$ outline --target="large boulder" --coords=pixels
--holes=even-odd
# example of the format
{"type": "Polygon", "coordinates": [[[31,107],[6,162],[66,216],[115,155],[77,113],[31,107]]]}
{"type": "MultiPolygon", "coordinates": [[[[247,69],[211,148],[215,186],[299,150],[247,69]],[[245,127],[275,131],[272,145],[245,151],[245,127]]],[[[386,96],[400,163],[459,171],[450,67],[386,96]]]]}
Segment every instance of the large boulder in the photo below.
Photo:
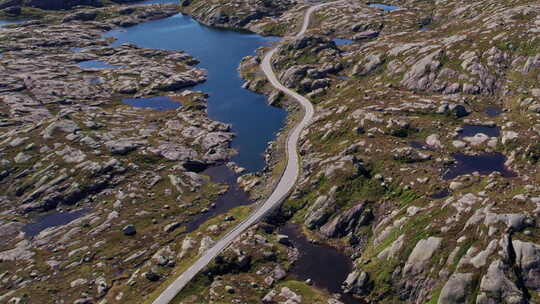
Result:
{"type": "Polygon", "coordinates": [[[513,240],[512,243],[515,252],[516,258],[515,256],[516,263],[519,267],[524,281],[525,287],[540,292],[540,246],[536,244],[528,242],[517,240],[513,240]]]}
{"type": "Polygon", "coordinates": [[[442,242],[442,238],[436,237],[429,237],[429,238],[421,240],[418,242],[410,255],[404,267],[403,272],[406,274],[417,274],[423,272],[428,263],[435,252],[440,246],[442,242]]]}
{"type": "Polygon", "coordinates": [[[448,280],[441,291],[437,304],[449,304],[466,303],[468,300],[468,296],[472,294],[471,289],[473,281],[473,274],[469,273],[454,273],[448,280]]]}

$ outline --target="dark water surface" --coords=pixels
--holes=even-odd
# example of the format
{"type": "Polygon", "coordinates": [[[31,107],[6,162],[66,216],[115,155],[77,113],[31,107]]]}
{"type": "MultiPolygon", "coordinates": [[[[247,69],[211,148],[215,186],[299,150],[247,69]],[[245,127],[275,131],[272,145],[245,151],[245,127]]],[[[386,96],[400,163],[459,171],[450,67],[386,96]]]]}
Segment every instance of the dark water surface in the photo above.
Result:
{"type": "Polygon", "coordinates": [[[226,166],[222,165],[223,166],[211,167],[201,173],[209,176],[213,182],[221,184],[226,184],[230,187],[226,192],[213,202],[216,205],[207,212],[197,216],[187,224],[187,232],[191,232],[197,229],[202,224],[208,220],[216,216],[224,213],[235,207],[243,205],[247,205],[252,203],[245,191],[239,187],[236,181],[238,175],[226,166]]]}
{"type": "Polygon", "coordinates": [[[166,96],[155,96],[157,97],[135,98],[123,98],[122,101],[125,104],[133,106],[133,107],[148,108],[154,109],[160,111],[168,110],[172,110],[177,108],[181,106],[180,102],[173,101],[170,97],[166,96]]]}
{"type": "Polygon", "coordinates": [[[265,165],[263,155],[269,141],[273,140],[277,131],[284,125],[286,113],[283,109],[268,106],[264,96],[241,88],[243,81],[240,77],[237,69],[242,58],[248,55],[254,55],[257,48],[278,40],[275,38],[270,38],[257,35],[210,28],[199,24],[189,17],[180,14],[169,18],[147,22],[135,26],[106,33],[105,37],[113,37],[118,39],[113,45],[129,42],[147,48],[175,50],[182,50],[202,61],[198,66],[208,70],[208,81],[191,88],[209,93],[208,110],[210,118],[233,125],[233,130],[237,135],[233,141],[232,146],[240,152],[232,159],[250,172],[260,171],[265,165]]]}
{"type": "Polygon", "coordinates": [[[463,126],[463,130],[459,133],[458,137],[470,137],[480,133],[482,133],[488,136],[493,137],[498,137],[500,134],[500,128],[496,126],[489,126],[473,125],[467,124],[463,126]]]}
{"type": "Polygon", "coordinates": [[[288,223],[280,228],[280,233],[288,236],[291,242],[294,246],[300,252],[300,256],[293,266],[291,270],[292,275],[298,279],[303,281],[309,279],[313,281],[314,286],[324,289],[333,294],[336,293],[341,294],[341,301],[347,304],[358,303],[364,303],[364,302],[351,296],[346,294],[342,294],[341,285],[352,270],[353,265],[352,261],[348,256],[334,248],[309,242],[296,225],[288,223]]]}
{"type": "Polygon", "coordinates": [[[38,235],[42,231],[48,228],[58,226],[65,225],[79,218],[91,210],[87,208],[83,208],[85,209],[81,209],[69,212],[60,212],[56,211],[47,215],[42,216],[37,218],[32,222],[26,224],[22,229],[27,237],[32,237],[38,235]]]}
{"type": "Polygon", "coordinates": [[[428,197],[436,199],[441,199],[449,196],[451,193],[448,189],[444,189],[440,191],[433,194],[428,197]]]}
{"type": "Polygon", "coordinates": [[[517,176],[515,172],[510,171],[504,164],[507,159],[503,154],[497,153],[489,153],[478,155],[468,155],[460,153],[456,153],[452,155],[457,162],[452,166],[443,174],[443,178],[448,180],[463,175],[478,172],[482,175],[487,175],[493,172],[500,172],[503,177],[513,177],[517,176]]]}
{"type": "Polygon", "coordinates": [[[486,112],[484,113],[490,117],[495,117],[501,114],[502,112],[503,111],[499,108],[497,107],[493,107],[489,106],[491,107],[487,107],[484,112],[486,112]]]}

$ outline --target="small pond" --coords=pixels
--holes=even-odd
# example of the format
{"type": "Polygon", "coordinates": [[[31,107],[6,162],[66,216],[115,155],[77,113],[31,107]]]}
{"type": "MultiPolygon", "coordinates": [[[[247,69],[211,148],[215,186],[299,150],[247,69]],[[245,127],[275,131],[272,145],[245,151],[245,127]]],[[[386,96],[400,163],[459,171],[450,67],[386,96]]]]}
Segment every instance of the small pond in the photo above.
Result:
{"type": "Polygon", "coordinates": [[[503,111],[499,108],[497,107],[493,107],[489,106],[491,107],[486,107],[486,109],[484,111],[485,114],[490,117],[495,117],[501,114],[502,112],[503,111]]]}
{"type": "Polygon", "coordinates": [[[338,46],[348,45],[354,42],[353,40],[337,38],[333,38],[332,41],[338,46]]]}
{"type": "Polygon", "coordinates": [[[226,166],[222,165],[223,166],[211,167],[201,173],[209,176],[214,183],[226,184],[230,187],[224,194],[219,196],[214,202],[215,206],[214,208],[210,208],[208,212],[198,215],[187,224],[187,233],[191,232],[197,229],[202,224],[208,220],[216,216],[224,213],[238,206],[251,204],[252,202],[245,191],[239,187],[236,181],[238,177],[236,173],[226,166]]]}
{"type": "Polygon", "coordinates": [[[473,125],[467,124],[463,126],[463,130],[459,133],[458,137],[469,137],[474,136],[477,134],[482,133],[490,137],[498,137],[500,134],[500,128],[496,126],[489,126],[473,125]]]}
{"type": "Polygon", "coordinates": [[[409,141],[409,146],[413,148],[421,150],[432,151],[433,149],[429,146],[423,142],[417,141],[411,141],[410,143],[409,141]]]}
{"type": "Polygon", "coordinates": [[[388,5],[380,3],[369,3],[368,5],[370,6],[379,8],[384,10],[385,11],[393,11],[400,8],[398,7],[400,6],[388,5]]]}
{"type": "Polygon", "coordinates": [[[452,179],[459,176],[476,172],[480,173],[482,175],[488,175],[493,172],[500,172],[503,177],[513,177],[517,176],[515,172],[510,171],[505,165],[507,159],[503,154],[497,153],[488,153],[477,155],[468,155],[461,153],[456,153],[452,155],[455,159],[456,163],[446,170],[442,177],[447,180],[452,179]]]}
{"type": "Polygon", "coordinates": [[[32,237],[37,235],[44,230],[48,228],[58,226],[65,225],[79,218],[91,210],[87,208],[77,210],[66,212],[61,212],[57,211],[37,218],[33,221],[23,226],[22,230],[27,237],[32,237]]]}
{"type": "Polygon", "coordinates": [[[298,226],[290,223],[287,223],[280,228],[280,233],[288,236],[292,244],[300,252],[300,256],[291,269],[292,276],[299,280],[304,281],[310,278],[316,287],[324,289],[333,294],[336,293],[341,294],[341,301],[347,304],[360,303],[364,302],[347,294],[343,294],[341,287],[342,284],[352,270],[353,265],[352,261],[348,256],[334,248],[328,246],[311,243],[300,231],[298,226]]]}
{"type": "Polygon", "coordinates": [[[136,98],[123,98],[122,101],[125,104],[135,107],[144,108],[148,108],[160,111],[171,110],[176,109],[181,106],[181,103],[173,100],[168,96],[154,96],[156,97],[136,98]]]}
{"type": "Polygon", "coordinates": [[[429,196],[430,198],[437,199],[441,199],[449,196],[451,193],[448,189],[444,189],[442,190],[437,192],[429,196]]]}

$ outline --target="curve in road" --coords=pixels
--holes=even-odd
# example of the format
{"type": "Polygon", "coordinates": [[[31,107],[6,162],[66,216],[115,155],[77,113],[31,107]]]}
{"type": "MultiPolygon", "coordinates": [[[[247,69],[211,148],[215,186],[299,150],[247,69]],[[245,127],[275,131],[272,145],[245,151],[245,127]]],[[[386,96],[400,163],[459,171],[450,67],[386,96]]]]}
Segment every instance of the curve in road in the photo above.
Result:
{"type": "MultiPolygon", "coordinates": [[[[301,121],[289,134],[286,145],[287,157],[287,166],[278,184],[268,199],[261,205],[243,221],[220,239],[209,249],[199,257],[197,261],[193,264],[162,292],[153,302],[153,304],[168,304],[192,279],[237,237],[252,225],[261,219],[271,210],[275,207],[280,205],[289,194],[293,188],[299,174],[299,158],[297,150],[297,145],[302,131],[312,120],[314,113],[314,109],[310,101],[303,96],[287,88],[280,83],[272,68],[271,58],[278,49],[274,48],[265,55],[261,64],[261,68],[272,85],[277,89],[296,100],[302,107],[304,111],[304,116],[301,121]]],[[[301,29],[295,36],[300,37],[304,35],[309,26],[311,14],[316,10],[320,8],[340,1],[317,4],[307,9],[305,13],[301,29]]]]}

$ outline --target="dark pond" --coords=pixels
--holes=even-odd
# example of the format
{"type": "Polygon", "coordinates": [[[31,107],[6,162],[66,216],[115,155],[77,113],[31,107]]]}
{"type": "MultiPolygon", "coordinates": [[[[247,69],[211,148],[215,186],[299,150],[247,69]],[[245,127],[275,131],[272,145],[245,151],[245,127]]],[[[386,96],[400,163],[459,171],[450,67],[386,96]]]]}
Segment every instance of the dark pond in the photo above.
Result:
{"type": "Polygon", "coordinates": [[[211,167],[201,173],[209,176],[214,183],[227,184],[230,188],[214,202],[215,207],[210,209],[208,212],[201,214],[197,216],[187,224],[187,232],[191,232],[197,229],[203,223],[217,215],[222,214],[235,207],[252,203],[247,194],[238,185],[236,181],[238,175],[226,166],[222,165],[223,166],[211,167]]]}
{"type": "Polygon", "coordinates": [[[117,69],[122,67],[120,66],[111,65],[103,61],[99,60],[89,60],[85,61],[79,62],[79,67],[85,69],[93,68],[98,69],[117,69]]]}
{"type": "Polygon", "coordinates": [[[493,137],[498,137],[500,134],[500,128],[496,126],[490,127],[492,126],[488,126],[472,125],[467,124],[463,126],[463,130],[459,133],[458,137],[470,137],[480,133],[482,133],[488,136],[493,137]]]}
{"type": "Polygon", "coordinates": [[[346,255],[331,247],[311,243],[299,230],[297,226],[291,223],[287,223],[280,228],[280,233],[288,236],[291,242],[294,246],[300,252],[300,256],[291,269],[291,274],[299,280],[304,281],[310,278],[314,285],[319,288],[325,289],[332,294],[337,293],[342,295],[341,300],[347,304],[358,303],[363,303],[362,301],[346,294],[342,294],[341,285],[352,270],[353,265],[351,259],[346,255]]]}
{"type": "Polygon", "coordinates": [[[332,41],[334,41],[334,42],[337,46],[341,46],[346,45],[353,43],[353,41],[351,40],[338,38],[333,38],[332,41]]]}
{"type": "Polygon", "coordinates": [[[494,107],[487,107],[484,112],[486,112],[484,113],[490,117],[494,117],[499,115],[503,112],[502,111],[500,108],[494,107]]]}
{"type": "Polygon", "coordinates": [[[389,5],[378,3],[369,3],[368,5],[370,6],[379,8],[384,10],[385,11],[391,11],[395,10],[399,8],[399,6],[389,5]]]}
{"type": "Polygon", "coordinates": [[[123,98],[122,101],[123,103],[134,107],[149,108],[156,110],[162,111],[175,109],[181,106],[181,103],[173,100],[167,96],[154,96],[156,97],[138,98],[123,98]]]}
{"type": "Polygon", "coordinates": [[[54,212],[37,218],[32,222],[26,224],[22,229],[27,237],[32,237],[38,235],[42,231],[48,228],[58,226],[65,225],[79,218],[91,210],[86,208],[68,212],[54,212]]]}
{"type": "Polygon", "coordinates": [[[284,125],[286,113],[283,109],[267,106],[266,97],[241,88],[243,81],[240,77],[237,69],[242,58],[248,55],[254,55],[257,48],[277,40],[277,38],[262,37],[258,35],[210,28],[201,25],[189,17],[180,14],[169,18],[148,22],[124,29],[111,31],[105,34],[106,37],[114,37],[118,39],[113,45],[129,42],[144,47],[158,49],[182,50],[192,55],[202,62],[199,66],[208,70],[208,81],[191,89],[203,91],[209,94],[208,108],[209,116],[213,119],[233,125],[233,130],[237,135],[233,141],[232,146],[240,152],[232,159],[250,172],[260,171],[264,166],[263,154],[269,141],[273,140],[277,131],[284,125]]]}
{"type": "Polygon", "coordinates": [[[449,168],[447,170],[443,175],[443,179],[452,179],[461,175],[470,174],[474,172],[478,172],[482,175],[487,175],[493,172],[500,172],[503,177],[513,177],[518,176],[504,165],[507,159],[503,154],[497,153],[489,153],[478,155],[468,155],[460,153],[456,153],[452,155],[457,162],[449,168]]]}
{"type": "Polygon", "coordinates": [[[445,197],[449,196],[451,192],[447,189],[444,189],[442,190],[431,195],[430,194],[430,198],[437,199],[445,198],[445,197]]]}
{"type": "Polygon", "coordinates": [[[419,141],[411,141],[410,143],[409,141],[409,146],[413,148],[421,150],[432,151],[433,149],[431,147],[424,143],[419,141]]]}

